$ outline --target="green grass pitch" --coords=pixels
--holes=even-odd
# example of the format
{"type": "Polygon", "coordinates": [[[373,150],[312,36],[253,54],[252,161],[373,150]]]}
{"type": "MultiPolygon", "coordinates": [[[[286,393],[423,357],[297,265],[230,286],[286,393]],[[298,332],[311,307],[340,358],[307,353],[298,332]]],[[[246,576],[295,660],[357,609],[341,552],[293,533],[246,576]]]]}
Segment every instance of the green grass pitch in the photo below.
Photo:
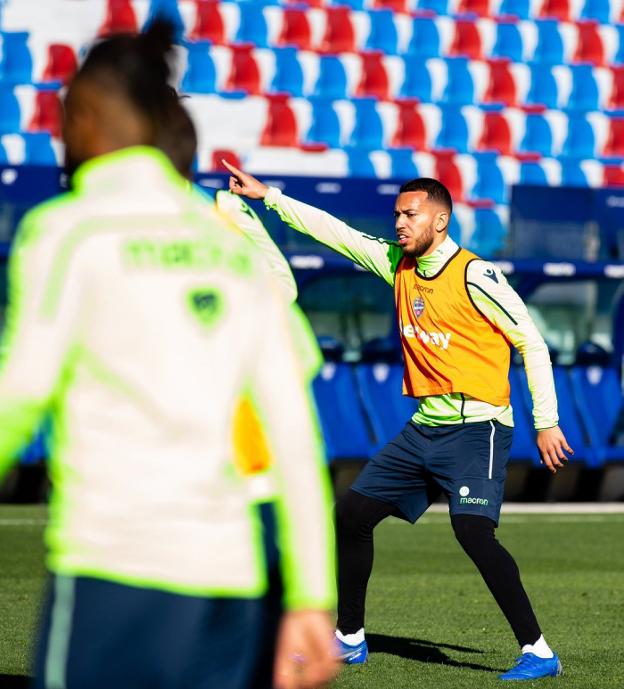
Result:
{"type": "MultiPolygon", "coordinates": [[[[367,634],[372,652],[367,666],[346,667],[332,689],[483,689],[502,686],[496,674],[510,666],[518,652],[513,637],[475,569],[454,541],[446,514],[430,514],[414,526],[390,519],[376,531],[376,559],[368,597],[367,634]]],[[[550,515],[503,515],[499,537],[515,556],[546,636],[563,660],[565,676],[522,685],[527,687],[556,686],[567,689],[620,689],[624,684],[624,514],[550,515]]],[[[26,686],[29,656],[39,597],[45,579],[41,535],[46,511],[41,507],[2,506],[0,510],[0,689],[26,686]]]]}

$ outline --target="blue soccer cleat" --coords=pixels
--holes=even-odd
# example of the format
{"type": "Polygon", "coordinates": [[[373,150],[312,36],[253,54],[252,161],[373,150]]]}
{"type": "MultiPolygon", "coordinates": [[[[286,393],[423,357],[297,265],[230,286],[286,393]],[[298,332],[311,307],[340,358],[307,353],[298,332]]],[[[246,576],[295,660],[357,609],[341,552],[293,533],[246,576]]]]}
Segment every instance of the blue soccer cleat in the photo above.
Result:
{"type": "Polygon", "coordinates": [[[346,664],[361,664],[366,663],[368,656],[368,647],[365,640],[359,644],[355,645],[350,645],[336,638],[338,649],[338,659],[346,664]]]}
{"type": "Polygon", "coordinates": [[[532,653],[524,653],[516,660],[516,666],[498,677],[502,680],[533,680],[545,677],[554,677],[563,674],[562,666],[558,657],[555,653],[552,658],[541,658],[532,653]]]}

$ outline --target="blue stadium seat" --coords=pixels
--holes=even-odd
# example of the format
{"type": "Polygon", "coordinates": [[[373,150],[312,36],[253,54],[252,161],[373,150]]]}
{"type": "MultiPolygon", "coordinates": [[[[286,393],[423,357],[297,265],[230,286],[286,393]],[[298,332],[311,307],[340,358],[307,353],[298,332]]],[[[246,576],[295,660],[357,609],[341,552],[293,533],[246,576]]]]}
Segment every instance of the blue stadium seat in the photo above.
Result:
{"type": "Polygon", "coordinates": [[[586,187],[590,185],[578,159],[574,159],[560,158],[561,166],[561,182],[562,186],[579,187],[586,187]]]}
{"type": "Polygon", "coordinates": [[[261,3],[251,2],[240,2],[238,6],[240,13],[240,23],[235,37],[236,43],[250,43],[257,47],[263,48],[268,47],[268,29],[266,19],[263,12],[263,7],[261,3]]]}
{"type": "Polygon", "coordinates": [[[355,147],[345,148],[348,158],[348,165],[349,175],[353,177],[374,178],[376,177],[376,172],[373,164],[370,158],[369,151],[366,149],[355,147]]]}
{"type": "Polygon", "coordinates": [[[355,125],[349,141],[349,145],[366,149],[382,149],[384,146],[383,135],[383,125],[381,117],[377,109],[377,101],[373,98],[356,98],[352,101],[355,107],[355,125]]]}
{"type": "Polygon", "coordinates": [[[177,0],[150,0],[150,6],[147,19],[143,27],[143,31],[147,27],[158,17],[162,17],[167,19],[173,24],[175,32],[174,35],[176,42],[182,42],[185,32],[185,26],[179,9],[177,0]]]}
{"type": "Polygon", "coordinates": [[[546,174],[543,168],[538,162],[528,161],[522,161],[520,167],[519,184],[536,185],[541,185],[546,186],[548,183],[546,174]]]}
{"type": "Polygon", "coordinates": [[[370,32],[366,41],[365,48],[369,50],[379,50],[388,55],[393,55],[397,54],[398,40],[398,34],[396,25],[394,19],[394,12],[390,9],[369,10],[370,26],[370,32]]]}
{"type": "Polygon", "coordinates": [[[543,115],[535,113],[529,113],[526,118],[525,132],[518,149],[521,152],[533,152],[548,157],[552,155],[553,139],[551,128],[549,122],[543,115]]]}
{"type": "Polygon", "coordinates": [[[402,395],[403,366],[399,364],[376,363],[374,364],[359,364],[356,368],[356,375],[363,403],[376,438],[376,449],[380,448],[397,435],[413,415],[418,407],[418,400],[402,395]]]}
{"type": "Polygon", "coordinates": [[[28,45],[29,33],[24,31],[16,32],[8,32],[2,31],[0,34],[1,39],[0,50],[0,81],[11,84],[24,84],[31,83],[32,78],[33,60],[28,45]]]}
{"type": "Polygon", "coordinates": [[[432,79],[425,58],[415,55],[406,55],[404,58],[404,80],[400,90],[400,97],[405,98],[416,98],[421,102],[428,103],[432,101],[432,79]]]}
{"type": "Polygon", "coordinates": [[[475,228],[470,241],[470,249],[486,258],[492,258],[498,255],[500,251],[504,248],[507,233],[496,211],[492,208],[475,208],[475,228]]]}
{"type": "Polygon", "coordinates": [[[572,90],[566,107],[571,110],[585,111],[593,111],[599,109],[599,92],[598,85],[595,78],[592,65],[575,65],[570,67],[572,78],[572,90]]]}
{"type": "Polygon", "coordinates": [[[407,54],[422,58],[440,57],[440,38],[438,29],[434,19],[429,17],[414,17],[412,27],[412,35],[408,47],[407,54]]]}
{"type": "Polygon", "coordinates": [[[597,21],[601,24],[608,24],[610,21],[610,0],[585,0],[585,1],[580,14],[580,19],[592,19],[597,21]]]}
{"type": "Polygon", "coordinates": [[[20,107],[12,85],[0,81],[0,133],[14,133],[20,131],[20,107]]]}
{"type": "Polygon", "coordinates": [[[462,233],[461,226],[457,217],[456,213],[453,213],[450,218],[448,235],[450,236],[452,240],[456,242],[457,244],[462,245],[462,233]]]}
{"type": "Polygon", "coordinates": [[[523,56],[523,43],[521,34],[517,23],[513,22],[501,22],[497,24],[496,39],[492,52],[492,57],[503,58],[507,58],[513,62],[522,62],[523,56]]]}
{"type": "Polygon", "coordinates": [[[618,49],[612,63],[620,65],[624,64],[624,23],[620,23],[615,26],[618,34],[618,49]]]}
{"type": "Polygon", "coordinates": [[[571,381],[574,394],[585,419],[592,446],[603,461],[624,461],[624,447],[613,446],[610,441],[616,424],[624,406],[624,399],[618,373],[615,368],[598,366],[574,366],[571,371],[571,381]]]}
{"type": "Polygon", "coordinates": [[[319,413],[320,421],[326,445],[328,458],[331,461],[338,459],[368,459],[373,450],[355,381],[354,371],[350,365],[341,363],[326,363],[313,383],[313,389],[319,413]]]}
{"type": "Polygon", "coordinates": [[[315,97],[311,97],[312,109],[311,125],[304,139],[305,143],[322,143],[331,148],[341,148],[341,130],[339,118],[333,106],[331,98],[315,97]]]}
{"type": "Polygon", "coordinates": [[[410,148],[391,148],[386,150],[390,157],[391,163],[391,177],[405,180],[418,178],[419,174],[414,159],[414,151],[410,148]]]}
{"type": "Polygon", "coordinates": [[[57,166],[56,156],[52,144],[50,134],[46,132],[30,132],[21,134],[25,144],[24,163],[27,164],[57,166]]]}
{"type": "Polygon", "coordinates": [[[440,16],[444,16],[448,14],[448,0],[418,0],[417,9],[420,10],[429,10],[440,16]]]}
{"type": "Polygon", "coordinates": [[[517,17],[520,19],[529,19],[530,15],[530,0],[502,0],[498,13],[502,16],[508,15],[517,17]]]}
{"type": "Polygon", "coordinates": [[[277,93],[287,93],[294,97],[301,97],[303,93],[304,76],[302,67],[297,56],[297,48],[293,46],[287,46],[274,49],[276,60],[275,74],[270,86],[270,91],[277,93]]]}
{"type": "Polygon", "coordinates": [[[517,366],[511,366],[509,375],[510,385],[510,400],[513,411],[514,427],[514,432],[510,455],[510,461],[525,462],[529,461],[536,467],[542,466],[539,457],[539,453],[536,446],[534,426],[531,411],[527,409],[525,396],[522,387],[526,380],[521,378],[517,366]]]}
{"type": "Polygon", "coordinates": [[[314,95],[335,99],[342,99],[347,97],[347,78],[344,66],[341,61],[337,56],[321,56],[319,62],[319,75],[314,90],[314,95]]]}
{"type": "Polygon", "coordinates": [[[474,83],[469,68],[469,60],[464,57],[446,57],[445,61],[447,65],[448,73],[447,83],[442,97],[442,101],[449,104],[458,105],[472,104],[474,101],[474,83]]]}
{"type": "Polygon", "coordinates": [[[8,157],[5,149],[4,146],[0,140],[0,165],[4,165],[8,164],[8,157]]]}
{"type": "Polygon", "coordinates": [[[452,149],[459,153],[465,153],[468,149],[468,125],[460,107],[441,105],[442,118],[441,127],[434,146],[439,149],[452,149]]]}
{"type": "Polygon", "coordinates": [[[526,100],[527,104],[540,104],[551,109],[557,109],[558,99],[558,94],[557,83],[550,67],[547,65],[535,63],[530,63],[531,80],[529,89],[526,100]]]}
{"type": "Polygon", "coordinates": [[[365,0],[332,0],[326,4],[331,5],[338,5],[347,6],[354,10],[363,10],[365,5],[365,0]]]}
{"type": "Polygon", "coordinates": [[[497,163],[498,153],[494,151],[488,151],[484,152],[472,153],[477,163],[477,180],[471,191],[470,196],[475,199],[491,199],[497,204],[502,204],[507,202],[507,191],[502,172],[497,163]]]}
{"type": "Polygon", "coordinates": [[[211,94],[216,92],[216,69],[209,51],[210,42],[204,40],[185,43],[188,53],[187,68],[181,84],[181,90],[186,93],[192,93],[211,94]]]}
{"type": "Polygon", "coordinates": [[[548,18],[535,20],[538,36],[537,43],[533,57],[533,61],[542,64],[553,65],[562,64],[564,61],[564,50],[562,37],[559,30],[559,20],[548,18]]]}
{"type": "Polygon", "coordinates": [[[562,149],[562,155],[569,158],[586,159],[591,159],[595,157],[595,151],[596,143],[593,129],[590,123],[584,116],[579,114],[579,115],[570,116],[568,120],[568,133],[562,149]]]}

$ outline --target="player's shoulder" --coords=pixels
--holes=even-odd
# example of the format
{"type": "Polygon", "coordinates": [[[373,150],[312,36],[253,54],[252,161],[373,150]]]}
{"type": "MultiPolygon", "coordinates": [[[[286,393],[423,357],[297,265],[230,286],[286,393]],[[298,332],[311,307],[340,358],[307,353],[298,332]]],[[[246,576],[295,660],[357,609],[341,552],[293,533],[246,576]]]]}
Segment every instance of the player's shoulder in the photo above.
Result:
{"type": "Polygon", "coordinates": [[[475,255],[468,263],[466,271],[466,276],[467,282],[494,289],[498,286],[502,286],[507,284],[507,280],[501,268],[495,263],[481,258],[475,255]]]}
{"type": "Polygon", "coordinates": [[[20,222],[15,239],[21,246],[36,242],[48,236],[61,233],[72,224],[72,220],[76,215],[76,195],[72,192],[65,192],[39,204],[26,213],[20,222]]]}

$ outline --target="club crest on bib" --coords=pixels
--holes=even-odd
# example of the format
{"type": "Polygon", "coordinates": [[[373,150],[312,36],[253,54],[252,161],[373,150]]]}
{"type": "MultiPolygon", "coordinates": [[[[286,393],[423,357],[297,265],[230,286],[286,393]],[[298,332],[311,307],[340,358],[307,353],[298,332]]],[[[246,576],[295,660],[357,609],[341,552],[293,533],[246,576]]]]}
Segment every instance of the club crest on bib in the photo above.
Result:
{"type": "Polygon", "coordinates": [[[425,303],[423,297],[417,297],[413,300],[412,305],[413,311],[416,317],[417,318],[421,318],[420,317],[424,311],[425,307],[425,303]]]}

